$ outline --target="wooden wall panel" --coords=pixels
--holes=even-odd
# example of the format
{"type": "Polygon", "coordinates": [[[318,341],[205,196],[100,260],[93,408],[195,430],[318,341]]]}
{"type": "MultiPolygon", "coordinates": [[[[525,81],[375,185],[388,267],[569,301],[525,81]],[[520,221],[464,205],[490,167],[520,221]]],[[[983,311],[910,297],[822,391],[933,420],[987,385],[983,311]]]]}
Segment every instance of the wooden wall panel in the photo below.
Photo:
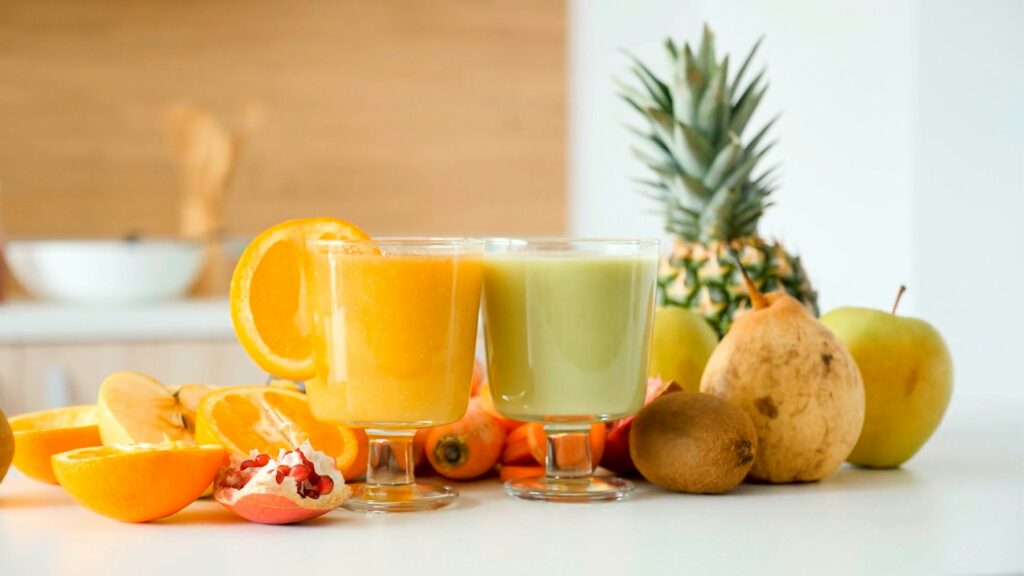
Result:
{"type": "Polygon", "coordinates": [[[347,0],[331,2],[202,1],[37,1],[0,3],[0,167],[2,226],[12,235],[108,236],[128,233],[171,234],[177,229],[176,173],[160,125],[167,107],[182,99],[205,105],[231,120],[247,105],[261,111],[262,120],[252,135],[227,202],[226,232],[249,234],[284,218],[313,214],[345,216],[376,234],[549,234],[565,230],[565,6],[559,0],[347,0]]]}

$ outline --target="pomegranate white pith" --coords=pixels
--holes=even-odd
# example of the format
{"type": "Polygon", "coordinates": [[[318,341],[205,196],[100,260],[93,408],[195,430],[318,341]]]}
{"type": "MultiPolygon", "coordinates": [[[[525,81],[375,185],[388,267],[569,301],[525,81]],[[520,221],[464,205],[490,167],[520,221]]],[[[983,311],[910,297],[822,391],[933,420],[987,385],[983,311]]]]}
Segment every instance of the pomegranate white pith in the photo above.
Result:
{"type": "Polygon", "coordinates": [[[246,460],[233,455],[229,464],[222,468],[218,476],[214,495],[217,501],[240,516],[255,522],[278,524],[299,522],[325,513],[337,507],[346,500],[351,491],[345,483],[332,458],[312,448],[307,440],[298,450],[287,451],[281,450],[276,458],[253,451],[246,460]]]}

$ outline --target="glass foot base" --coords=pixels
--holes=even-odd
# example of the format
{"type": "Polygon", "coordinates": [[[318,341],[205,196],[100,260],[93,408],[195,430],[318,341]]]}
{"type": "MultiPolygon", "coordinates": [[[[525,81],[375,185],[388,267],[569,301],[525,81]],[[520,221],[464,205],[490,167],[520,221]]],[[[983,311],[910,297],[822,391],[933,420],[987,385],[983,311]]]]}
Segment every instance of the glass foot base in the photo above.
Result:
{"type": "Polygon", "coordinates": [[[356,512],[378,513],[395,512],[407,512],[437,509],[448,505],[458,497],[458,490],[447,486],[419,483],[395,486],[370,485],[365,483],[352,485],[353,495],[342,504],[342,508],[356,512]]]}
{"type": "Polygon", "coordinates": [[[557,502],[585,502],[622,500],[632,495],[635,489],[633,482],[615,477],[592,477],[561,479],[544,477],[520,479],[507,481],[504,485],[507,493],[522,499],[557,502]]]}

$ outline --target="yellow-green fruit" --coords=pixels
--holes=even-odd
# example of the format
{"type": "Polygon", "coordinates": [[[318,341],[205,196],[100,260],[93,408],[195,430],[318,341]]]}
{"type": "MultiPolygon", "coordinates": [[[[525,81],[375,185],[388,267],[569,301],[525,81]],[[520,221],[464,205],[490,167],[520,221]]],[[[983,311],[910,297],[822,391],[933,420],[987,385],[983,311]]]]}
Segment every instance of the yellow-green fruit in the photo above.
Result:
{"type": "Polygon", "coordinates": [[[13,432],[3,411],[0,409],[0,483],[4,479],[13,459],[15,444],[13,432]]]}
{"type": "Polygon", "coordinates": [[[718,341],[717,334],[704,318],[683,308],[672,306],[656,308],[653,331],[651,360],[648,372],[650,376],[659,377],[664,381],[675,381],[688,392],[698,392],[703,371],[718,341]]]}
{"type": "Polygon", "coordinates": [[[936,329],[923,320],[898,316],[878,310],[847,307],[831,311],[820,319],[846,344],[857,363],[864,383],[866,402],[865,421],[860,437],[848,459],[853,464],[876,468],[898,467],[913,456],[926,442],[941,422],[951,398],[953,381],[953,365],[947,346],[936,329]]]}

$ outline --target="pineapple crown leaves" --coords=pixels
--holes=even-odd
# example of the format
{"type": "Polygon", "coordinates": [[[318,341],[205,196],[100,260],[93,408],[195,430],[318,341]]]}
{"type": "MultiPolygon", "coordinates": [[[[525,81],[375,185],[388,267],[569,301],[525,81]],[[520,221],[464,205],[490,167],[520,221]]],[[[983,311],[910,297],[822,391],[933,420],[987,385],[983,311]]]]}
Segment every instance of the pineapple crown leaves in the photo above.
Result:
{"type": "Polygon", "coordinates": [[[768,88],[763,68],[748,81],[744,81],[762,41],[757,40],[730,81],[730,60],[728,54],[720,60],[716,57],[713,32],[706,25],[696,53],[687,42],[680,46],[671,39],[664,42],[672,77],[661,79],[641,61],[631,54],[633,83],[617,82],[621,97],[647,121],[645,129],[631,129],[638,137],[632,152],[653,172],[653,178],[639,180],[643,194],[658,202],[666,219],[666,230],[687,240],[704,242],[756,235],[758,220],[771,203],[767,200],[775,188],[774,167],[754,176],[758,164],[776,143],[766,138],[778,117],[769,120],[745,144],[741,138],[768,88]]]}

